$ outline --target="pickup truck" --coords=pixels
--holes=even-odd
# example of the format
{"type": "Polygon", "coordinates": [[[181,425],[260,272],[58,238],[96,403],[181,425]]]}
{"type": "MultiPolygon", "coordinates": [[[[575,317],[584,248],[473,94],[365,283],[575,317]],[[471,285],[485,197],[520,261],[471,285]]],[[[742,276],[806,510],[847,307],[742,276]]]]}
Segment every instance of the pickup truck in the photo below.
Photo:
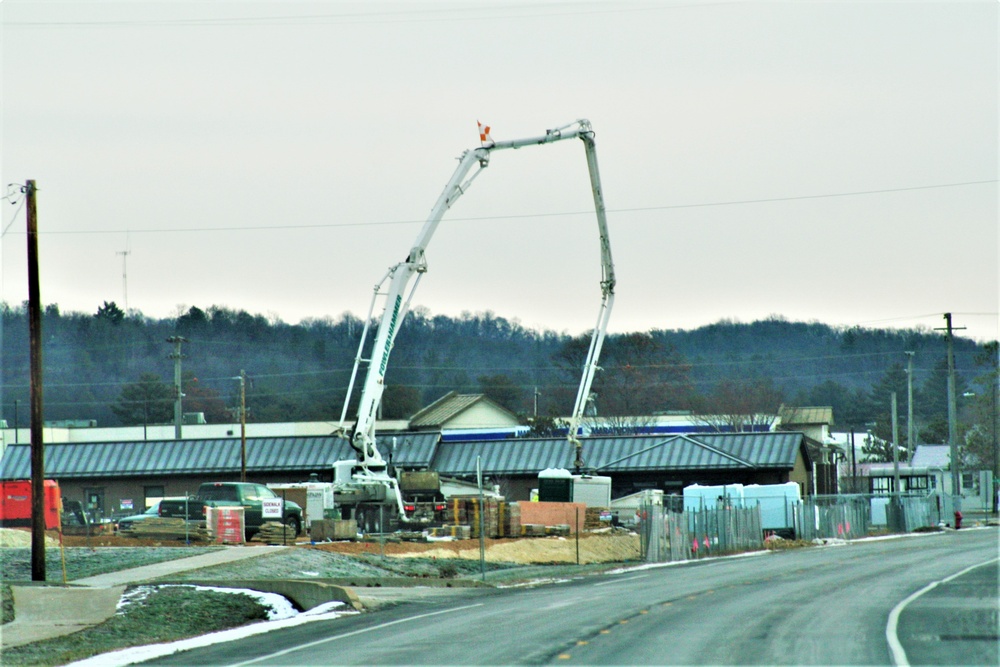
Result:
{"type": "MultiPolygon", "coordinates": [[[[264,500],[281,498],[274,491],[261,484],[237,482],[202,483],[194,497],[164,499],[160,501],[159,516],[169,518],[183,518],[190,521],[205,521],[205,507],[244,507],[245,534],[248,540],[258,532],[264,522],[262,507],[264,500]]],[[[302,507],[292,501],[285,501],[282,522],[294,531],[297,536],[303,527],[302,507]]]]}

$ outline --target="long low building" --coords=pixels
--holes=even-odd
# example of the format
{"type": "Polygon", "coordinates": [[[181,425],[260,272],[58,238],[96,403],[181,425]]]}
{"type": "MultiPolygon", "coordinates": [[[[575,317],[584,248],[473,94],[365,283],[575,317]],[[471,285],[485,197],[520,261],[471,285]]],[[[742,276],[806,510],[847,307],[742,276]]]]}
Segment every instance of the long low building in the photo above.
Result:
{"type": "MultiPolygon", "coordinates": [[[[147,440],[116,442],[54,443],[45,445],[46,478],[59,481],[64,498],[81,501],[93,517],[100,519],[134,513],[164,497],[192,493],[202,482],[239,480],[244,463],[248,480],[260,483],[302,482],[315,475],[322,481],[332,481],[333,462],[355,457],[346,439],[328,436],[247,437],[245,454],[239,437],[192,440],[147,440]]],[[[612,496],[617,497],[650,487],[678,493],[686,485],[731,483],[756,484],[799,483],[804,496],[812,490],[810,440],[801,432],[761,432],[590,437],[582,439],[586,470],[612,478],[612,496]]],[[[528,500],[537,483],[537,472],[549,468],[573,468],[576,450],[565,438],[519,438],[485,441],[442,441],[441,432],[380,432],[377,441],[385,459],[398,469],[433,470],[450,477],[474,479],[477,468],[511,500],[528,500]]],[[[0,480],[30,479],[30,445],[10,444],[0,459],[0,480]]]]}

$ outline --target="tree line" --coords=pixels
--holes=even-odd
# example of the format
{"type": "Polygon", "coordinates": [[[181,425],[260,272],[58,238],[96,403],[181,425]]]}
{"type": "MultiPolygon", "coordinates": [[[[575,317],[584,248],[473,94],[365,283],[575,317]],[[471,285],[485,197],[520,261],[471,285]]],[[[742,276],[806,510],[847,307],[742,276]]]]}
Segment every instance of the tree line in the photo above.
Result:
{"type": "MultiPolygon", "coordinates": [[[[818,323],[791,322],[775,317],[751,323],[725,321],[691,330],[654,330],[607,336],[587,412],[626,431],[648,416],[679,411],[706,415],[705,429],[745,428],[762,415],[774,415],[779,406],[833,406],[837,429],[871,430],[882,440],[890,440],[889,396],[896,392],[904,439],[908,389],[907,352],[913,352],[914,419],[919,443],[947,442],[947,370],[944,337],[927,331],[838,328],[818,323]]],[[[136,311],[125,312],[114,302],[103,302],[94,313],[62,312],[55,303],[44,307],[42,327],[46,421],[96,420],[100,425],[169,423],[173,417],[173,346],[166,339],[181,336],[183,412],[202,412],[209,423],[231,423],[238,419],[240,372],[246,371],[247,421],[339,421],[364,322],[348,312],[336,318],[307,319],[295,325],[224,306],[191,307],[174,318],[149,318],[136,311]]],[[[485,393],[542,434],[571,411],[590,335],[533,330],[489,312],[447,317],[418,308],[408,315],[399,331],[387,374],[382,417],[404,419],[448,392],[485,393]]],[[[996,345],[955,338],[961,436],[985,457],[996,436],[996,345]]],[[[3,325],[0,388],[4,420],[26,425],[29,395],[29,345],[26,307],[0,304],[3,325]]]]}

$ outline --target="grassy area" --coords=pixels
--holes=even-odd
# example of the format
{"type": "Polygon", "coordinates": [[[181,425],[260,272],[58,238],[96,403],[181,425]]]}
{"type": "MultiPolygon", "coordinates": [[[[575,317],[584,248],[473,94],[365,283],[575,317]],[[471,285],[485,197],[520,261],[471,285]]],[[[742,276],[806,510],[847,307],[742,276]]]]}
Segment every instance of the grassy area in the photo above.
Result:
{"type": "Polygon", "coordinates": [[[100,625],[77,633],[44,641],[3,649],[0,658],[3,665],[60,665],[118,649],[173,641],[239,626],[267,619],[267,610],[252,597],[247,595],[202,591],[186,587],[171,587],[160,589],[140,602],[127,605],[117,614],[100,625]]]}
{"type": "MultiPolygon", "coordinates": [[[[222,547],[145,547],[141,548],[119,547],[104,547],[97,549],[82,547],[66,547],[65,552],[66,579],[70,581],[78,579],[141,566],[203,554],[222,547]]],[[[7,582],[32,581],[30,548],[1,548],[0,553],[0,580],[7,582]]],[[[45,580],[54,583],[63,583],[63,569],[62,556],[58,547],[45,550],[46,561],[45,580]]]]}
{"type": "MultiPolygon", "coordinates": [[[[251,596],[227,594],[182,587],[161,589],[141,602],[130,604],[106,622],[71,635],[2,650],[0,665],[59,665],[118,649],[172,641],[255,622],[266,618],[266,610],[251,596]]],[[[377,554],[343,554],[309,548],[293,548],[233,563],[229,563],[171,575],[171,581],[216,580],[255,578],[325,578],[402,576],[415,578],[478,579],[482,577],[480,561],[460,558],[412,558],[384,557],[377,554]]],[[[69,580],[205,553],[207,547],[103,547],[96,549],[73,547],[66,549],[66,567],[69,580]]],[[[519,565],[511,563],[485,562],[486,582],[499,585],[537,579],[566,578],[616,567],[622,563],[605,563],[579,566],[562,563],[550,565],[519,565]]],[[[9,583],[30,580],[30,548],[0,548],[3,584],[0,588],[3,610],[2,623],[10,622],[15,617],[9,583]]],[[[46,574],[49,581],[62,583],[62,566],[58,549],[47,551],[46,574]]]]}
{"type": "Polygon", "coordinates": [[[12,590],[9,584],[0,584],[0,624],[11,622],[14,618],[14,610],[12,590]]]}

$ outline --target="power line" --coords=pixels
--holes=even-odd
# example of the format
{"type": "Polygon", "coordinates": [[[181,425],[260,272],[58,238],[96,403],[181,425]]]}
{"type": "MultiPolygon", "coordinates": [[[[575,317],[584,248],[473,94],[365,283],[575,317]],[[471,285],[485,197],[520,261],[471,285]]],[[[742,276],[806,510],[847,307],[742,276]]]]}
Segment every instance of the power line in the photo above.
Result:
{"type": "Polygon", "coordinates": [[[7,21],[7,27],[33,28],[150,27],[164,28],[181,27],[244,27],[267,26],[384,24],[471,21],[481,21],[562,16],[617,14],[695,8],[735,4],[731,2],[683,3],[675,4],[653,3],[642,6],[605,5],[598,3],[526,3],[519,5],[474,5],[463,7],[395,11],[353,12],[259,16],[234,16],[211,18],[90,20],[86,21],[7,21]],[[593,8],[580,8],[582,4],[590,4],[593,8]]]}
{"type": "MultiPolygon", "coordinates": [[[[608,209],[609,213],[622,214],[695,208],[731,206],[844,197],[864,196],[972,186],[997,183],[998,179],[984,180],[906,187],[779,197],[665,205],[657,206],[608,209]]],[[[306,229],[325,229],[424,224],[424,219],[400,220],[284,225],[164,228],[151,229],[67,230],[50,230],[39,233],[50,235],[97,234],[118,234],[125,232],[146,234],[155,233],[193,233],[241,231],[264,231],[306,229]]],[[[561,212],[519,214],[450,218],[454,222],[470,222],[500,220],[530,219],[587,215],[592,215],[593,211],[567,211],[561,212]]]]}

